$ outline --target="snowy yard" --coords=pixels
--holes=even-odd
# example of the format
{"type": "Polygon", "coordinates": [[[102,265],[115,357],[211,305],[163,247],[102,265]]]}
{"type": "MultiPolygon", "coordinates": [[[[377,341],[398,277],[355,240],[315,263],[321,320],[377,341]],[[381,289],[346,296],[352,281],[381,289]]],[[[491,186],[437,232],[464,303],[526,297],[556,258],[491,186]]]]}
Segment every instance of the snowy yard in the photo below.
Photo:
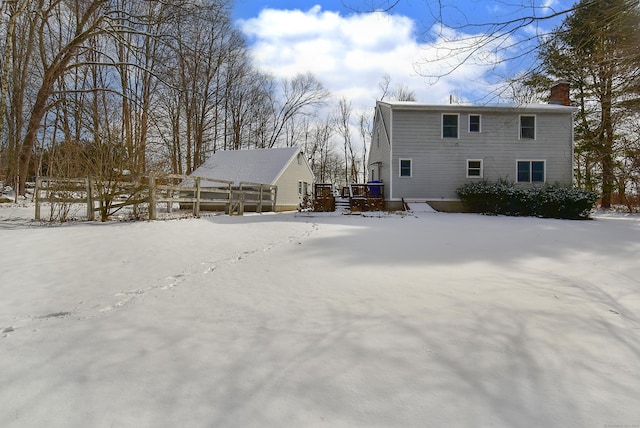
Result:
{"type": "Polygon", "coordinates": [[[161,222],[72,224],[36,227],[10,208],[0,209],[0,407],[0,427],[631,427],[640,426],[640,216],[600,215],[593,222],[430,213],[378,217],[278,214],[237,217],[218,216],[161,222]]]}

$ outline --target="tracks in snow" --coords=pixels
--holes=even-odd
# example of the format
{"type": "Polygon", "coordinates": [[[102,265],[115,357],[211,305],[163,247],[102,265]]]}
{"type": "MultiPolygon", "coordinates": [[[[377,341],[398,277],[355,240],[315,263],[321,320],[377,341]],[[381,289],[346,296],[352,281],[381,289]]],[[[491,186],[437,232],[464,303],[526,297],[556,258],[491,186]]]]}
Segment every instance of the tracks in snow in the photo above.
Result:
{"type": "Polygon", "coordinates": [[[228,267],[248,259],[256,255],[266,253],[279,246],[294,243],[299,243],[303,239],[308,237],[318,230],[318,224],[310,223],[310,228],[297,235],[290,236],[281,240],[269,242],[261,247],[239,252],[231,256],[220,259],[201,262],[195,266],[185,268],[185,272],[165,277],[162,283],[144,288],[120,291],[112,296],[116,298],[114,303],[109,304],[81,302],[71,310],[63,310],[46,314],[34,315],[21,319],[15,319],[13,324],[5,327],[0,327],[0,337],[6,338],[19,330],[31,328],[33,332],[39,332],[34,323],[75,317],[78,321],[97,318],[118,310],[139,300],[151,292],[162,292],[174,289],[189,279],[204,275],[208,275],[220,269],[228,267]],[[200,268],[204,266],[204,270],[200,268]]]}

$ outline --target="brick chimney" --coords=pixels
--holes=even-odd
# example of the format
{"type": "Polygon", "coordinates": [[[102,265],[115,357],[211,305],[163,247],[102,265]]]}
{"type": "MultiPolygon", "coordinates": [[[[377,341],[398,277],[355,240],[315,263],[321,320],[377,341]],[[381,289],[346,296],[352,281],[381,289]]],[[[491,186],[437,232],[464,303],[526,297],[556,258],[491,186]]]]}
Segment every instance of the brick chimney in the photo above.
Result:
{"type": "Polygon", "coordinates": [[[569,93],[570,85],[568,81],[564,80],[560,80],[555,82],[551,88],[550,104],[562,105],[566,106],[570,106],[570,100],[569,93]]]}

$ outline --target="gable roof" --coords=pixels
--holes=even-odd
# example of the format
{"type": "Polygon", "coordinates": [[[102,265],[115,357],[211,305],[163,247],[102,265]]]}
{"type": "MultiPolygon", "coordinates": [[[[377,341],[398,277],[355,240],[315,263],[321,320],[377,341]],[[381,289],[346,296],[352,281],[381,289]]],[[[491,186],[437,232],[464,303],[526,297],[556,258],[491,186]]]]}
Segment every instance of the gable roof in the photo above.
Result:
{"type": "Polygon", "coordinates": [[[237,185],[241,182],[252,182],[273,185],[291,162],[302,151],[297,147],[281,148],[221,151],[215,153],[202,165],[193,171],[191,175],[195,176],[232,181],[237,185]]]}

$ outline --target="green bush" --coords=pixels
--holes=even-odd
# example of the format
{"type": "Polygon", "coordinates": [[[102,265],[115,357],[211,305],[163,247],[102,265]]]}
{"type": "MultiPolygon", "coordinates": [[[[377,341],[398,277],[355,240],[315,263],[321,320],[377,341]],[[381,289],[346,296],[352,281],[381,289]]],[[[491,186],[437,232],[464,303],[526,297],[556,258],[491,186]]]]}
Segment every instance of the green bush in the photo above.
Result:
{"type": "Polygon", "coordinates": [[[499,214],[513,216],[533,216],[568,219],[588,219],[591,210],[598,197],[594,192],[552,185],[526,188],[517,186],[513,183],[503,180],[496,182],[489,182],[485,181],[466,184],[457,189],[457,194],[469,212],[497,215],[499,214]]]}

